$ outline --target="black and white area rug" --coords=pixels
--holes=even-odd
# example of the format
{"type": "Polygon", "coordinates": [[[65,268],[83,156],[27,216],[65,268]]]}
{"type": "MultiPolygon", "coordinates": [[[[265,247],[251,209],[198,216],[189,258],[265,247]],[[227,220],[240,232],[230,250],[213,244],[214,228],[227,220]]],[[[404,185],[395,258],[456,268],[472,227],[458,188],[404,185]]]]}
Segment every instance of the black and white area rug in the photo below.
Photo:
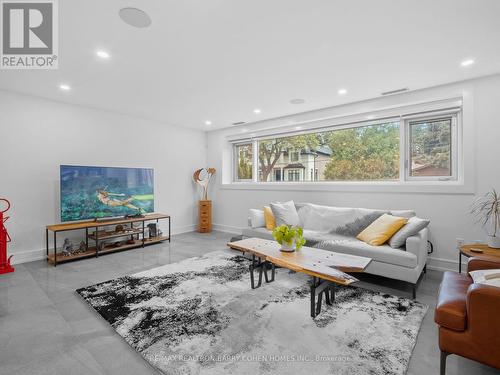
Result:
{"type": "Polygon", "coordinates": [[[310,317],[310,306],[308,277],[278,268],[275,281],[254,290],[250,288],[248,260],[228,250],[213,253],[76,290],[120,335],[154,367],[164,374],[382,374],[405,374],[427,306],[415,301],[353,287],[337,287],[336,300],[333,306],[323,305],[321,314],[314,319],[310,317]]]}

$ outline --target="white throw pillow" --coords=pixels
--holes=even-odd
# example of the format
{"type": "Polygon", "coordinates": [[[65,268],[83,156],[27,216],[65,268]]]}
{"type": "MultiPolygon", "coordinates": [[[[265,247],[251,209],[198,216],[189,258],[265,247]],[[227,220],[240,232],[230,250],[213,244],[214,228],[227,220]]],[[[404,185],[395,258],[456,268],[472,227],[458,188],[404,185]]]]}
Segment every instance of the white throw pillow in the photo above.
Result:
{"type": "Polygon", "coordinates": [[[295,205],[293,201],[283,202],[284,203],[276,202],[270,204],[271,209],[275,218],[276,224],[278,226],[285,224],[295,226],[300,226],[300,219],[297,212],[295,205]]]}
{"type": "Polygon", "coordinates": [[[249,210],[250,224],[252,228],[256,228],[265,227],[265,221],[264,212],[263,210],[255,209],[251,209],[249,210]]]}
{"type": "Polygon", "coordinates": [[[478,283],[493,286],[500,287],[500,269],[485,269],[483,270],[478,270],[469,272],[470,275],[475,283],[478,283]]]}
{"type": "Polygon", "coordinates": [[[417,217],[411,217],[408,221],[406,225],[405,225],[397,232],[391,237],[388,243],[392,248],[399,248],[405,245],[408,238],[416,234],[428,226],[430,222],[429,220],[421,219],[417,217]]]}

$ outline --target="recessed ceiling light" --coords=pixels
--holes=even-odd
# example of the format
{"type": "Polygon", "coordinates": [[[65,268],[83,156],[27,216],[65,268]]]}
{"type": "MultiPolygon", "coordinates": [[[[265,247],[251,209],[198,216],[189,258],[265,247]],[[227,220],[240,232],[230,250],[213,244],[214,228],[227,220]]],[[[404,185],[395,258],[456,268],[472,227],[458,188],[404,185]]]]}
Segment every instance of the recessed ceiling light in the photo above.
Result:
{"type": "Polygon", "coordinates": [[[467,59],[463,61],[462,60],[461,65],[462,67],[466,67],[474,64],[475,62],[475,60],[471,59],[467,59]]]}
{"type": "Polygon", "coordinates": [[[60,84],[59,87],[61,90],[66,91],[70,91],[71,89],[71,87],[67,84],[60,84]]]}
{"type": "Polygon", "coordinates": [[[247,129],[243,128],[245,129],[241,129],[242,134],[243,133],[245,133],[249,130],[247,129]]]}
{"type": "Polygon", "coordinates": [[[261,109],[257,108],[252,111],[256,114],[260,114],[261,113],[261,109]]]}
{"type": "Polygon", "coordinates": [[[102,59],[108,59],[110,58],[110,54],[107,52],[103,50],[98,50],[96,53],[97,56],[102,59]]]}
{"type": "Polygon", "coordinates": [[[369,120],[376,118],[375,117],[374,115],[368,115],[367,114],[366,119],[370,119],[369,120]]]}
{"type": "Polygon", "coordinates": [[[290,101],[291,104],[295,104],[296,105],[305,103],[305,100],[300,98],[296,98],[291,100],[290,101]]]}
{"type": "Polygon", "coordinates": [[[341,95],[343,95],[347,93],[347,90],[344,88],[342,88],[338,90],[338,94],[341,95]]]}
{"type": "Polygon", "coordinates": [[[120,18],[126,23],[131,26],[139,28],[145,28],[151,25],[152,21],[149,15],[141,9],[129,7],[124,8],[120,9],[119,14],[120,18]]]}
{"type": "Polygon", "coordinates": [[[296,125],[295,130],[302,130],[302,127],[301,126],[297,126],[296,125]]]}
{"type": "Polygon", "coordinates": [[[212,122],[208,120],[206,122],[205,120],[205,125],[209,126],[212,125],[212,122]]]}

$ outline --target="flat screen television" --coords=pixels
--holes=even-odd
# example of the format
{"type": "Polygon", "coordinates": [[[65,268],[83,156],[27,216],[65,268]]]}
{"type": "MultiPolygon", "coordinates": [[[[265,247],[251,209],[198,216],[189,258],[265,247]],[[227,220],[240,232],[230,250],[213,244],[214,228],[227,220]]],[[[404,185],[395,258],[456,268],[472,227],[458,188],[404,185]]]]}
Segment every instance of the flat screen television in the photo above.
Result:
{"type": "Polygon", "coordinates": [[[111,217],[149,213],[154,212],[154,170],[146,168],[131,168],[60,165],[60,174],[61,222],[111,217]]]}

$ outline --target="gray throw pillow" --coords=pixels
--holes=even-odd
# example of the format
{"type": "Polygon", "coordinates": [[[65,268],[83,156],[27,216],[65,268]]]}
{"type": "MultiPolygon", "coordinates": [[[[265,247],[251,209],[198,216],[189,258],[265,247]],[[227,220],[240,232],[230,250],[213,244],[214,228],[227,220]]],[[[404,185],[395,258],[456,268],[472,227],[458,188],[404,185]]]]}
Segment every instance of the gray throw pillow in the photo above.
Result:
{"type": "Polygon", "coordinates": [[[407,238],[417,234],[417,233],[428,226],[430,222],[429,220],[421,219],[417,217],[411,217],[408,221],[406,225],[405,225],[395,234],[391,237],[388,243],[392,248],[399,248],[405,245],[407,238]]]}
{"type": "Polygon", "coordinates": [[[290,201],[281,203],[279,202],[271,203],[270,206],[276,221],[276,227],[284,224],[289,225],[296,226],[300,226],[300,219],[297,212],[295,205],[293,201],[290,201]]]}

